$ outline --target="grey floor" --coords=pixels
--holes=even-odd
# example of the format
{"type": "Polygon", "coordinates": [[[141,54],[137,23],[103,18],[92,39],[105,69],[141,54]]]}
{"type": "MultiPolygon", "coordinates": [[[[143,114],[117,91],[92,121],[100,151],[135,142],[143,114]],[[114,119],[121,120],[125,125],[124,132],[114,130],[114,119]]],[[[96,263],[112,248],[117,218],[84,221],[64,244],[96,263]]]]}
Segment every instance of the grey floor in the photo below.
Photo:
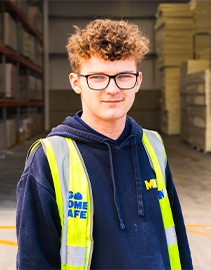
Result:
{"type": "MultiPolygon", "coordinates": [[[[179,136],[170,136],[162,135],[165,145],[171,169],[173,174],[174,180],[180,199],[182,207],[193,259],[194,269],[199,270],[211,269],[211,153],[205,154],[190,147],[188,144],[181,141],[179,136]]],[[[6,156],[0,155],[0,255],[0,269],[9,270],[15,270],[15,258],[17,249],[15,232],[16,186],[23,169],[26,153],[29,146],[36,138],[21,144],[14,147],[9,151],[6,152],[6,156]]]]}

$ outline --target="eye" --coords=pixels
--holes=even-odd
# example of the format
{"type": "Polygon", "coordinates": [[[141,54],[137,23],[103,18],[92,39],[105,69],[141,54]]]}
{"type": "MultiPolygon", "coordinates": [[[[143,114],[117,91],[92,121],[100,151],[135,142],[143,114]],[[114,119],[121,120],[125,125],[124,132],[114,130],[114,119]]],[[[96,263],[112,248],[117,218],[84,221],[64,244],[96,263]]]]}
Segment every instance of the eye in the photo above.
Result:
{"type": "Polygon", "coordinates": [[[122,78],[122,80],[125,79],[125,80],[128,79],[134,78],[134,74],[124,73],[126,74],[120,74],[116,77],[121,80],[122,78]]]}
{"type": "Polygon", "coordinates": [[[89,79],[95,81],[100,81],[108,79],[107,78],[107,76],[100,74],[93,74],[95,75],[91,75],[90,74],[89,79]]]}

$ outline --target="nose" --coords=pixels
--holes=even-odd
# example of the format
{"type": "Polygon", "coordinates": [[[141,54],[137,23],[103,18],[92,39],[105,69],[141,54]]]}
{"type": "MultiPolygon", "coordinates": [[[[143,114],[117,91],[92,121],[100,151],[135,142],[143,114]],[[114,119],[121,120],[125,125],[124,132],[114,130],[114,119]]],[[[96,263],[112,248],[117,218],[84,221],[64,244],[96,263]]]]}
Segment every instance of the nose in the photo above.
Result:
{"type": "Polygon", "coordinates": [[[120,92],[120,90],[116,84],[115,80],[114,78],[110,78],[109,84],[108,85],[105,89],[105,91],[106,93],[115,94],[119,92],[120,92]]]}

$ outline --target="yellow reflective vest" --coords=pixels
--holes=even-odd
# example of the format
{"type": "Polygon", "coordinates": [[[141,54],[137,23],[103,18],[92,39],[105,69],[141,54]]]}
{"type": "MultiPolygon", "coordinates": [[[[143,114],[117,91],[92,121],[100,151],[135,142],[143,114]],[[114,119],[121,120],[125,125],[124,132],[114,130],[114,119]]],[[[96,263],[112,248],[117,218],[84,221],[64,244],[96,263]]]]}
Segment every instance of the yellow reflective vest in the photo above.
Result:
{"type": "MultiPolygon", "coordinates": [[[[58,136],[53,136],[38,140],[28,152],[32,152],[35,147],[41,143],[48,160],[53,179],[56,196],[56,200],[61,221],[62,232],[61,235],[61,247],[60,251],[61,261],[61,270],[75,270],[90,269],[93,247],[93,240],[92,236],[93,226],[93,200],[91,186],[88,174],[80,152],[75,142],[71,139],[58,136]]],[[[181,270],[181,265],[173,217],[166,188],[165,170],[166,164],[166,155],[162,140],[158,133],[144,129],[142,140],[151,165],[156,175],[158,191],[158,196],[168,248],[171,270],[181,270]]]]}

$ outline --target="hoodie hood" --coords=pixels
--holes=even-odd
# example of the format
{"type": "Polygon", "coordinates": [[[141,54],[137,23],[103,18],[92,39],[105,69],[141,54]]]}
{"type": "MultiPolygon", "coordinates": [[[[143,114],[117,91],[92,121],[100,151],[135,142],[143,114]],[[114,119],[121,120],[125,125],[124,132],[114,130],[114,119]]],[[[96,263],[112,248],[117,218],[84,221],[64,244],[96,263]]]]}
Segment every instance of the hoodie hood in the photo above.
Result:
{"type": "MultiPolygon", "coordinates": [[[[101,144],[103,145],[106,141],[114,145],[118,145],[121,141],[119,139],[115,140],[109,138],[97,132],[87,125],[81,120],[80,116],[82,113],[80,110],[74,117],[68,116],[61,124],[56,127],[54,127],[50,133],[49,132],[48,136],[59,136],[71,138],[77,141],[79,141],[92,144],[93,143],[98,145],[101,144]]],[[[122,141],[123,145],[128,144],[127,142],[131,137],[136,137],[137,142],[141,142],[142,140],[142,135],[143,131],[141,127],[138,125],[134,119],[128,116],[127,115],[126,123],[126,127],[131,130],[130,131],[124,141],[122,141]]]]}
{"type": "Polygon", "coordinates": [[[120,229],[123,230],[125,229],[124,221],[122,216],[121,207],[119,200],[114,173],[113,160],[113,151],[126,147],[130,148],[131,153],[133,158],[133,163],[136,188],[137,198],[137,207],[139,217],[144,215],[143,199],[142,190],[142,186],[140,178],[140,171],[138,159],[137,145],[142,143],[142,138],[143,130],[131,117],[127,116],[125,128],[122,134],[119,139],[115,140],[109,138],[97,132],[87,125],[81,120],[80,116],[82,112],[80,111],[73,117],[68,116],[62,123],[56,127],[52,129],[48,136],[60,136],[70,138],[77,142],[81,142],[86,144],[93,145],[93,147],[107,148],[110,167],[110,171],[112,182],[113,188],[114,202],[120,224],[120,229]]]}

